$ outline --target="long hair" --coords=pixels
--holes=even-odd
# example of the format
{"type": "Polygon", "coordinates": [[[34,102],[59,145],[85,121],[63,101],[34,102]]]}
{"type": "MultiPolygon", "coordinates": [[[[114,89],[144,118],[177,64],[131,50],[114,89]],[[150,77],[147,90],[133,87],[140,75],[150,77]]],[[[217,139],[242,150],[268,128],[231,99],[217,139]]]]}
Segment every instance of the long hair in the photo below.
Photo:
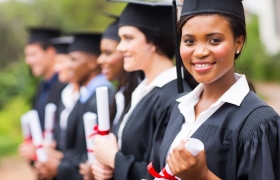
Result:
{"type": "MultiPolygon", "coordinates": [[[[119,79],[119,82],[117,88],[116,87],[117,92],[122,88],[124,88],[123,94],[125,99],[124,110],[122,113],[122,115],[124,114],[126,109],[130,106],[131,101],[131,97],[133,92],[140,82],[140,81],[144,79],[143,72],[141,71],[136,71],[132,72],[125,72],[125,73],[122,78],[124,79],[119,79]]],[[[117,112],[116,102],[115,98],[114,98],[111,104],[110,110],[110,114],[111,124],[112,124],[117,112]]]]}

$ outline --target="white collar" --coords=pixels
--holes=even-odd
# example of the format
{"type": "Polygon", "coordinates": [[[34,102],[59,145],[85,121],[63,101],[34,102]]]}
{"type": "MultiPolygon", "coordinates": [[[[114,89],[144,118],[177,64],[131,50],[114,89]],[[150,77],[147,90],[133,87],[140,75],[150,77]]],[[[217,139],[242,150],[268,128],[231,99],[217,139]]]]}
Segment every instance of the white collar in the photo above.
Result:
{"type": "MultiPolygon", "coordinates": [[[[237,73],[235,73],[235,77],[237,80],[218,100],[217,102],[212,105],[222,102],[225,102],[233,104],[237,106],[240,106],[241,103],[250,90],[247,80],[245,76],[246,75],[241,75],[237,73]]],[[[203,90],[203,84],[199,84],[193,91],[186,95],[178,99],[177,98],[177,102],[186,103],[191,103],[197,101],[200,97],[201,94],[203,90]]]]}
{"type": "Polygon", "coordinates": [[[71,83],[69,83],[63,90],[61,94],[61,97],[63,105],[67,108],[69,107],[70,109],[75,104],[79,96],[79,92],[78,91],[74,92],[74,85],[71,83]]]}
{"type": "Polygon", "coordinates": [[[170,68],[162,72],[158,75],[155,78],[151,83],[147,85],[147,79],[145,79],[140,83],[141,85],[145,84],[147,88],[153,87],[157,87],[161,88],[168,83],[176,79],[177,79],[176,67],[171,67],[173,68],[170,68]]]}

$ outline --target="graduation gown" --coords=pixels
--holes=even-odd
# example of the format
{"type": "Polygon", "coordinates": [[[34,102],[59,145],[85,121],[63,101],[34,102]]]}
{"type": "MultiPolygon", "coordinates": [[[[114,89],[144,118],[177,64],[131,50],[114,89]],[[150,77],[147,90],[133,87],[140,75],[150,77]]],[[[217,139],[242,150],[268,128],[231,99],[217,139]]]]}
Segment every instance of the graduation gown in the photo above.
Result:
{"type": "MultiPolygon", "coordinates": [[[[79,164],[84,162],[88,159],[87,155],[87,151],[83,118],[84,113],[89,112],[97,113],[96,92],[94,92],[87,101],[83,104],[78,100],[70,114],[68,118],[66,130],[60,130],[59,118],[56,122],[55,130],[54,134],[54,138],[57,142],[57,149],[63,152],[64,156],[59,165],[56,180],[81,180],[83,179],[79,171],[79,164]]],[[[112,100],[114,92],[112,88],[108,87],[109,96],[109,100],[112,100]]],[[[64,108],[63,107],[62,101],[57,111],[61,113],[64,108]]]]}
{"type": "MultiPolygon", "coordinates": [[[[150,92],[145,96],[139,102],[128,118],[127,122],[123,130],[122,139],[122,145],[120,151],[117,152],[115,159],[114,180],[137,180],[144,179],[148,177],[147,166],[150,161],[150,158],[153,145],[153,140],[155,132],[158,131],[158,127],[164,127],[164,123],[166,123],[169,116],[169,112],[170,108],[178,95],[177,88],[176,89],[177,80],[173,80],[166,84],[161,88],[156,87],[150,92]]],[[[190,91],[190,87],[184,82],[185,90],[190,91]]],[[[162,128],[161,132],[165,131],[162,128]]],[[[163,139],[163,133],[161,137],[163,139]]],[[[160,139],[160,135],[159,137],[156,139],[160,139]]],[[[157,134],[162,134],[158,132],[157,134]]]]}
{"type": "Polygon", "coordinates": [[[56,105],[58,105],[60,97],[62,91],[66,86],[67,84],[59,82],[58,77],[59,76],[55,75],[54,76],[51,81],[52,82],[43,82],[43,81],[39,84],[38,89],[33,100],[32,108],[38,111],[38,113],[40,113],[39,117],[40,123],[42,130],[44,130],[44,126],[45,120],[44,121],[45,115],[45,107],[48,103],[52,103],[56,105]],[[45,102],[40,102],[40,97],[45,95],[42,94],[47,92],[45,102]]]}
{"type": "MultiPolygon", "coordinates": [[[[197,129],[191,137],[199,139],[204,143],[206,154],[207,167],[217,176],[222,179],[229,180],[278,180],[280,177],[279,165],[280,161],[280,120],[279,116],[275,111],[256,96],[253,92],[249,92],[239,107],[229,103],[223,105],[206,121],[197,129]]],[[[166,164],[166,156],[169,148],[178,133],[180,132],[184,119],[178,108],[178,103],[176,103],[172,112],[166,132],[160,148],[160,152],[159,159],[153,158],[154,162],[159,161],[161,170],[166,164]]]]}

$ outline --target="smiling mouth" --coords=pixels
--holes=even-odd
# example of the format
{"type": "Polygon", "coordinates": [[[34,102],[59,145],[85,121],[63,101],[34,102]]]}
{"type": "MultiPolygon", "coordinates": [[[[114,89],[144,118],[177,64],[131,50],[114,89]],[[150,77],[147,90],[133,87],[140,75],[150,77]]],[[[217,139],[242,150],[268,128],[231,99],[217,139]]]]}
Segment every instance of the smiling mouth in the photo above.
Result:
{"type": "Polygon", "coordinates": [[[208,72],[213,68],[216,63],[215,62],[211,63],[207,62],[208,63],[204,62],[206,63],[199,62],[201,63],[192,63],[192,67],[193,66],[195,71],[199,73],[204,73],[208,72]]]}
{"type": "Polygon", "coordinates": [[[215,64],[216,63],[206,63],[204,64],[192,64],[197,68],[206,68],[211,66],[215,64]]]}

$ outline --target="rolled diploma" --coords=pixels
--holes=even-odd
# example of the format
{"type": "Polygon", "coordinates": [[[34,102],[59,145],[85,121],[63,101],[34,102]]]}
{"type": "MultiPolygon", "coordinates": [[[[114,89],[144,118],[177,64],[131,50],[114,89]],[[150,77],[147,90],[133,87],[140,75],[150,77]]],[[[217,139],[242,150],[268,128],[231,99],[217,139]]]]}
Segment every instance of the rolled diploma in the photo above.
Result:
{"type": "MultiPolygon", "coordinates": [[[[109,108],[108,87],[104,86],[101,87],[97,88],[96,92],[97,104],[98,123],[98,127],[99,131],[104,132],[108,131],[109,133],[110,127],[109,109],[109,108]]],[[[109,138],[108,134],[103,134],[103,137],[109,138]]]]}
{"type": "Polygon", "coordinates": [[[42,132],[39,120],[38,112],[36,110],[32,110],[28,112],[29,124],[31,132],[33,138],[32,139],[33,143],[36,148],[36,153],[38,160],[38,161],[42,162],[46,162],[47,158],[46,152],[44,150],[42,146],[43,145],[43,141],[42,132]]]}
{"type": "MultiPolygon", "coordinates": [[[[185,143],[185,147],[193,156],[197,156],[204,148],[204,144],[198,139],[194,138],[190,138],[186,144],[185,143]]],[[[173,174],[170,169],[168,165],[169,164],[166,164],[165,169],[167,173],[171,176],[173,176],[173,174]]],[[[155,180],[162,180],[165,178],[155,178],[155,180]]],[[[160,175],[163,175],[162,171],[161,173],[160,171],[160,175]]]]}
{"type": "Polygon", "coordinates": [[[85,132],[86,142],[88,153],[88,160],[90,164],[93,164],[95,158],[93,152],[88,151],[91,150],[93,150],[92,149],[94,145],[94,135],[92,135],[96,132],[94,132],[94,128],[97,124],[97,116],[96,114],[91,112],[88,112],[83,115],[83,116],[85,132]]]}
{"type": "Polygon", "coordinates": [[[50,103],[46,105],[45,110],[45,124],[44,139],[46,143],[51,143],[53,139],[53,132],[55,116],[55,112],[57,108],[55,104],[51,103],[50,103]]]}
{"type": "Polygon", "coordinates": [[[24,137],[24,141],[27,142],[31,140],[31,133],[29,127],[28,116],[27,114],[23,114],[21,117],[20,122],[21,120],[21,125],[23,137],[24,137]]]}

